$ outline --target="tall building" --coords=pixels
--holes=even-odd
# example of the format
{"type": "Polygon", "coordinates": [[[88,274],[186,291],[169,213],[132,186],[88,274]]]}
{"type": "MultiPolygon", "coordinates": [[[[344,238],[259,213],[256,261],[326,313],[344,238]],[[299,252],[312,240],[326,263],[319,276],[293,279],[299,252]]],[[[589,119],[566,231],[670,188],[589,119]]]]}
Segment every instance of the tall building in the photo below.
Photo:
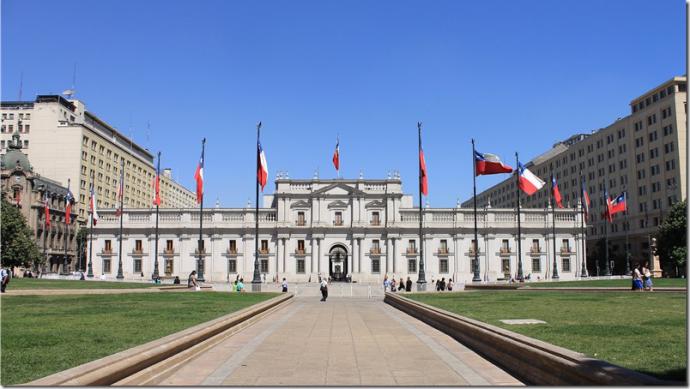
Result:
{"type": "MultiPolygon", "coordinates": [[[[0,110],[2,121],[0,132],[0,148],[2,152],[6,151],[13,133],[17,131],[22,135],[23,149],[30,159],[37,173],[65,185],[71,178],[71,187],[76,199],[75,209],[80,223],[85,223],[88,216],[89,192],[92,181],[96,192],[98,208],[116,208],[120,163],[124,161],[125,180],[124,195],[125,208],[149,208],[153,200],[153,179],[155,175],[154,156],[86,109],[80,100],[68,100],[58,95],[38,95],[34,101],[2,102],[0,110]]],[[[162,207],[178,208],[195,207],[196,195],[174,181],[169,174],[161,174],[162,207]]]]}
{"type": "MultiPolygon", "coordinates": [[[[627,231],[633,261],[650,261],[651,234],[655,233],[665,214],[674,203],[687,198],[686,186],[687,102],[687,77],[675,77],[630,101],[631,115],[616,120],[611,124],[594,132],[572,136],[524,165],[548,184],[533,196],[522,196],[522,206],[529,208],[546,208],[550,199],[550,176],[554,174],[566,207],[575,207],[579,203],[580,189],[580,174],[582,174],[592,203],[591,216],[587,225],[589,255],[599,261],[604,258],[603,246],[594,243],[604,238],[606,225],[602,216],[606,203],[604,195],[606,189],[612,198],[626,190],[628,211],[627,223],[624,215],[618,213],[609,225],[610,259],[616,259],[617,273],[624,271],[624,251],[627,231]]],[[[511,177],[477,194],[477,206],[516,207],[515,176],[511,177]]],[[[472,207],[472,198],[462,203],[463,207],[472,207]]],[[[593,260],[591,264],[593,273],[596,265],[593,260]]]]}
{"type": "MultiPolygon", "coordinates": [[[[264,207],[259,209],[259,248],[260,270],[268,281],[285,277],[291,282],[316,282],[320,276],[342,281],[349,278],[358,282],[381,282],[385,276],[417,280],[422,248],[427,282],[441,277],[469,283],[474,277],[474,248],[478,246],[480,278],[487,281],[508,280],[517,276],[519,266],[516,216],[513,209],[482,209],[478,215],[478,245],[474,241],[474,214],[470,208],[426,208],[423,215],[424,241],[419,240],[419,209],[413,205],[412,195],[403,194],[401,181],[396,178],[384,180],[297,180],[278,178],[274,194],[264,196],[264,207]]],[[[199,226],[199,210],[160,210],[158,253],[159,274],[163,277],[186,279],[201,258],[200,266],[207,281],[224,282],[241,277],[247,282],[252,280],[255,257],[255,208],[211,208],[204,212],[202,251],[198,252],[199,226]]],[[[542,209],[531,209],[521,213],[521,259],[523,275],[534,279],[551,279],[556,272],[563,281],[582,277],[582,260],[585,249],[579,211],[570,209],[556,211],[556,236],[551,235],[552,214],[542,209]]],[[[119,218],[111,210],[100,213],[101,219],[94,231],[92,262],[95,277],[113,278],[118,272],[118,264],[121,255],[125,279],[151,279],[155,263],[154,211],[149,210],[125,210],[123,222],[127,231],[119,251],[119,218]]]]}

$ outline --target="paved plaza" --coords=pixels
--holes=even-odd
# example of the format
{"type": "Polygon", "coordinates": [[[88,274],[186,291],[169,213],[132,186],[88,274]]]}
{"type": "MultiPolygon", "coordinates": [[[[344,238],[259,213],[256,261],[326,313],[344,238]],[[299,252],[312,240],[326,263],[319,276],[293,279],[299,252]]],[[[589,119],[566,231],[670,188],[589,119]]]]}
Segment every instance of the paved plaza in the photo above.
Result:
{"type": "Polygon", "coordinates": [[[159,385],[211,386],[224,385],[472,385],[522,385],[519,381],[448,336],[386,304],[379,298],[374,299],[339,297],[330,298],[324,304],[316,297],[297,297],[290,303],[196,357],[162,380],[159,385]]]}

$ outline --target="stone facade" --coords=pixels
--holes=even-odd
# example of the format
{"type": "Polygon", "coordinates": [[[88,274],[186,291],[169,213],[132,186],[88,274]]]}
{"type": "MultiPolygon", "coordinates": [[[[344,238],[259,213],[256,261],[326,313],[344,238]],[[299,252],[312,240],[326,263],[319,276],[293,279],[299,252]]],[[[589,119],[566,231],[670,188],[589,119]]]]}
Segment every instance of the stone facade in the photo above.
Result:
{"type": "MultiPolygon", "coordinates": [[[[348,275],[356,282],[381,282],[384,276],[417,280],[420,253],[419,232],[419,210],[413,204],[412,196],[403,194],[400,179],[374,180],[296,180],[278,178],[274,194],[264,195],[264,206],[259,209],[259,255],[261,274],[268,281],[285,277],[291,282],[315,282],[320,275],[343,281],[348,275]]],[[[223,282],[241,277],[247,282],[252,281],[255,257],[255,208],[211,208],[203,211],[203,274],[206,281],[223,282]]],[[[463,208],[425,208],[424,213],[424,259],[427,283],[441,277],[469,283],[473,277],[473,210],[463,208]]],[[[480,275],[485,282],[508,279],[517,275],[517,224],[515,210],[487,208],[478,212],[480,275]]],[[[161,277],[179,276],[183,281],[198,265],[199,209],[160,209],[158,264],[161,277]]],[[[122,266],[125,279],[150,279],[154,269],[155,212],[148,209],[125,209],[123,216],[122,266]]],[[[531,209],[521,213],[523,275],[548,280],[553,274],[554,251],[551,210],[531,209]]],[[[556,266],[561,280],[580,279],[584,246],[579,209],[556,210],[556,266]]],[[[95,277],[115,278],[118,272],[119,252],[119,219],[113,210],[101,210],[98,225],[94,228],[92,261],[95,277]]]]}

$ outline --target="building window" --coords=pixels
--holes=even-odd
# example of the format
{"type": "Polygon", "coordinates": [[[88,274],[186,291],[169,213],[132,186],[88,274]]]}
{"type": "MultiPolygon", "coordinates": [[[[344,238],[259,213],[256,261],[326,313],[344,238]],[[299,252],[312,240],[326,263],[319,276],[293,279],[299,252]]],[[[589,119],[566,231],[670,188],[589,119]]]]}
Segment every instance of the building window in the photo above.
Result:
{"type": "Polygon", "coordinates": [[[380,273],[380,259],[377,257],[373,258],[372,259],[372,273],[376,274],[380,273]]]}
{"type": "Polygon", "coordinates": [[[509,240],[505,239],[502,241],[500,252],[502,254],[510,253],[510,251],[509,240]]]}
{"type": "Polygon", "coordinates": [[[228,252],[231,254],[237,254],[237,249],[236,240],[229,240],[228,252]]]}
{"type": "Polygon", "coordinates": [[[448,254],[448,251],[447,240],[443,239],[441,241],[440,239],[439,254],[448,254]]]}
{"type": "Polygon", "coordinates": [[[104,253],[111,254],[112,252],[112,244],[111,240],[105,240],[104,243],[105,244],[104,249],[104,253]]]}
{"type": "Polygon", "coordinates": [[[564,253],[570,253],[569,239],[563,239],[562,241],[561,252],[564,253]]]}
{"type": "Polygon", "coordinates": [[[341,211],[337,211],[336,210],[335,215],[334,225],[338,226],[342,226],[343,224],[342,213],[341,211]]]}
{"type": "Polygon", "coordinates": [[[104,258],[103,261],[103,272],[106,273],[110,273],[111,271],[111,262],[110,258],[104,258]]]}
{"type": "Polygon", "coordinates": [[[371,254],[380,254],[381,252],[379,242],[379,240],[372,240],[372,243],[370,251],[371,254]]]}
{"type": "Polygon", "coordinates": [[[445,258],[440,258],[439,263],[439,273],[445,274],[449,272],[448,259],[447,257],[443,257],[445,258]]]}
{"type": "Polygon", "coordinates": [[[134,262],[134,272],[137,273],[142,273],[142,262],[141,258],[135,258],[133,262],[134,262]]]}
{"type": "Polygon", "coordinates": [[[135,246],[134,253],[139,254],[143,253],[142,244],[142,240],[135,240],[135,246]]]}
{"type": "Polygon", "coordinates": [[[537,239],[533,239],[532,241],[532,245],[530,249],[530,252],[533,253],[540,253],[539,240],[537,239]]]}
{"type": "Polygon", "coordinates": [[[664,145],[664,150],[666,154],[670,153],[674,151],[674,146],[673,142],[669,143],[664,145]]]}
{"type": "Polygon", "coordinates": [[[237,261],[234,259],[229,259],[228,262],[228,273],[237,273],[236,265],[237,261]]]}
{"type": "Polygon", "coordinates": [[[268,259],[261,259],[260,262],[260,271],[265,274],[269,272],[268,265],[268,259]]]}
{"type": "Polygon", "coordinates": [[[510,258],[508,257],[502,259],[502,271],[504,275],[505,278],[509,279],[510,277],[510,258]]]}
{"type": "Polygon", "coordinates": [[[414,240],[409,240],[408,243],[407,253],[410,254],[416,254],[417,252],[416,245],[416,241],[414,240]]]}
{"type": "Polygon", "coordinates": [[[533,257],[532,260],[532,272],[541,272],[541,258],[539,257],[533,257]]]}
{"type": "Polygon", "coordinates": [[[299,226],[303,226],[306,224],[305,219],[305,212],[303,211],[299,211],[297,214],[297,225],[299,226]]]}
{"type": "Polygon", "coordinates": [[[379,212],[372,212],[372,216],[371,225],[377,226],[380,225],[380,219],[379,212]]]}
{"type": "Polygon", "coordinates": [[[296,268],[297,266],[296,272],[299,274],[304,274],[305,272],[305,259],[303,258],[298,258],[296,262],[296,268]]]}
{"type": "Polygon", "coordinates": [[[168,276],[172,275],[174,269],[173,266],[173,259],[169,258],[167,258],[166,257],[164,267],[165,265],[165,269],[164,271],[166,276],[168,276]]]}
{"type": "Polygon", "coordinates": [[[25,140],[23,141],[24,145],[23,147],[26,149],[30,148],[29,147],[29,140],[25,140]]]}
{"type": "Polygon", "coordinates": [[[415,273],[417,272],[416,259],[409,259],[408,262],[408,273],[415,273]]]}
{"type": "Polygon", "coordinates": [[[570,257],[565,257],[563,258],[562,259],[562,266],[561,268],[562,272],[570,272],[571,270],[570,261],[570,257]]]}
{"type": "Polygon", "coordinates": [[[298,240],[297,243],[297,254],[305,255],[305,241],[303,240],[298,240]]]}

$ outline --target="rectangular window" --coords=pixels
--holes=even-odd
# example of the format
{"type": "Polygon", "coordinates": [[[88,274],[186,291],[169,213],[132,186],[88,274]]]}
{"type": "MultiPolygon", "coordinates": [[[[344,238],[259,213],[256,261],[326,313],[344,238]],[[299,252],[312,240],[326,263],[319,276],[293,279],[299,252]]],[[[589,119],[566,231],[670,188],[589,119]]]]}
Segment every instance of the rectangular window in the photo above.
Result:
{"type": "Polygon", "coordinates": [[[142,262],[141,258],[135,258],[133,262],[134,262],[134,273],[141,273],[142,271],[142,262]]]}
{"type": "Polygon", "coordinates": [[[112,244],[111,240],[105,240],[104,253],[112,253],[112,244]]]}
{"type": "Polygon", "coordinates": [[[166,257],[164,267],[165,265],[165,275],[168,276],[172,275],[174,269],[173,260],[172,258],[167,258],[166,257]]]}
{"type": "Polygon", "coordinates": [[[299,274],[304,274],[305,272],[305,259],[301,258],[299,258],[298,260],[297,258],[296,265],[297,267],[296,272],[299,274]]]}
{"type": "Polygon", "coordinates": [[[138,254],[140,254],[143,252],[142,245],[142,240],[135,240],[135,248],[134,252],[138,254]]]}
{"type": "Polygon", "coordinates": [[[236,259],[229,259],[228,262],[228,273],[237,273],[236,263],[237,263],[236,259]]]}
{"type": "Polygon", "coordinates": [[[510,258],[503,258],[502,261],[502,271],[504,275],[505,278],[509,279],[511,271],[510,270],[510,258]]]}
{"type": "Polygon", "coordinates": [[[372,273],[376,274],[380,273],[380,260],[377,256],[376,258],[372,258],[372,273]]]}
{"type": "Polygon", "coordinates": [[[298,240],[297,243],[297,254],[305,254],[305,241],[303,240],[298,240]]]}
{"type": "Polygon", "coordinates": [[[379,212],[372,212],[372,216],[371,225],[377,226],[380,225],[380,221],[379,212]]]}
{"type": "Polygon", "coordinates": [[[417,252],[416,245],[416,241],[414,240],[409,240],[408,243],[407,253],[410,254],[416,254],[417,252]]]}
{"type": "Polygon", "coordinates": [[[532,241],[532,245],[530,249],[531,253],[540,253],[539,240],[537,239],[533,239],[532,241]]]}
{"type": "Polygon", "coordinates": [[[173,240],[166,240],[166,252],[168,253],[172,253],[173,251],[173,240]]]}
{"type": "Polygon", "coordinates": [[[261,240],[260,253],[263,254],[268,254],[269,252],[268,244],[268,240],[261,240]]]}
{"type": "Polygon", "coordinates": [[[379,254],[381,253],[380,249],[379,240],[372,240],[372,243],[370,252],[373,254],[379,254]]]}
{"type": "Polygon", "coordinates": [[[563,258],[562,259],[562,266],[561,268],[562,272],[570,272],[571,270],[570,261],[570,257],[565,257],[563,258]]]}
{"type": "Polygon", "coordinates": [[[533,257],[532,260],[532,272],[539,273],[537,272],[541,272],[541,258],[539,257],[533,257]]]}
{"type": "Polygon", "coordinates": [[[447,240],[443,239],[444,240],[440,240],[440,244],[439,251],[440,254],[448,254],[447,240]]]}
{"type": "Polygon", "coordinates": [[[439,259],[439,273],[445,274],[449,272],[449,268],[447,256],[439,259]]]}
{"type": "Polygon", "coordinates": [[[510,251],[509,240],[505,239],[502,241],[500,252],[502,254],[510,253],[510,251]]]}
{"type": "Polygon", "coordinates": [[[562,241],[561,252],[568,253],[570,252],[569,240],[567,239],[563,239],[562,241]]]}
{"type": "Polygon", "coordinates": [[[301,211],[299,211],[297,217],[297,225],[299,226],[303,226],[306,224],[305,217],[305,212],[301,211]]]}
{"type": "Polygon", "coordinates": [[[336,210],[335,215],[334,225],[338,226],[342,226],[343,224],[342,212],[341,211],[337,211],[336,210]]]}
{"type": "Polygon", "coordinates": [[[416,259],[409,259],[408,262],[408,273],[416,273],[417,271],[416,263],[416,259]]]}
{"type": "Polygon", "coordinates": [[[103,272],[106,273],[110,273],[111,271],[111,262],[110,258],[104,258],[103,261],[103,272]]]}
{"type": "Polygon", "coordinates": [[[268,263],[268,259],[261,259],[260,262],[260,271],[265,274],[269,272],[268,263]]]}

